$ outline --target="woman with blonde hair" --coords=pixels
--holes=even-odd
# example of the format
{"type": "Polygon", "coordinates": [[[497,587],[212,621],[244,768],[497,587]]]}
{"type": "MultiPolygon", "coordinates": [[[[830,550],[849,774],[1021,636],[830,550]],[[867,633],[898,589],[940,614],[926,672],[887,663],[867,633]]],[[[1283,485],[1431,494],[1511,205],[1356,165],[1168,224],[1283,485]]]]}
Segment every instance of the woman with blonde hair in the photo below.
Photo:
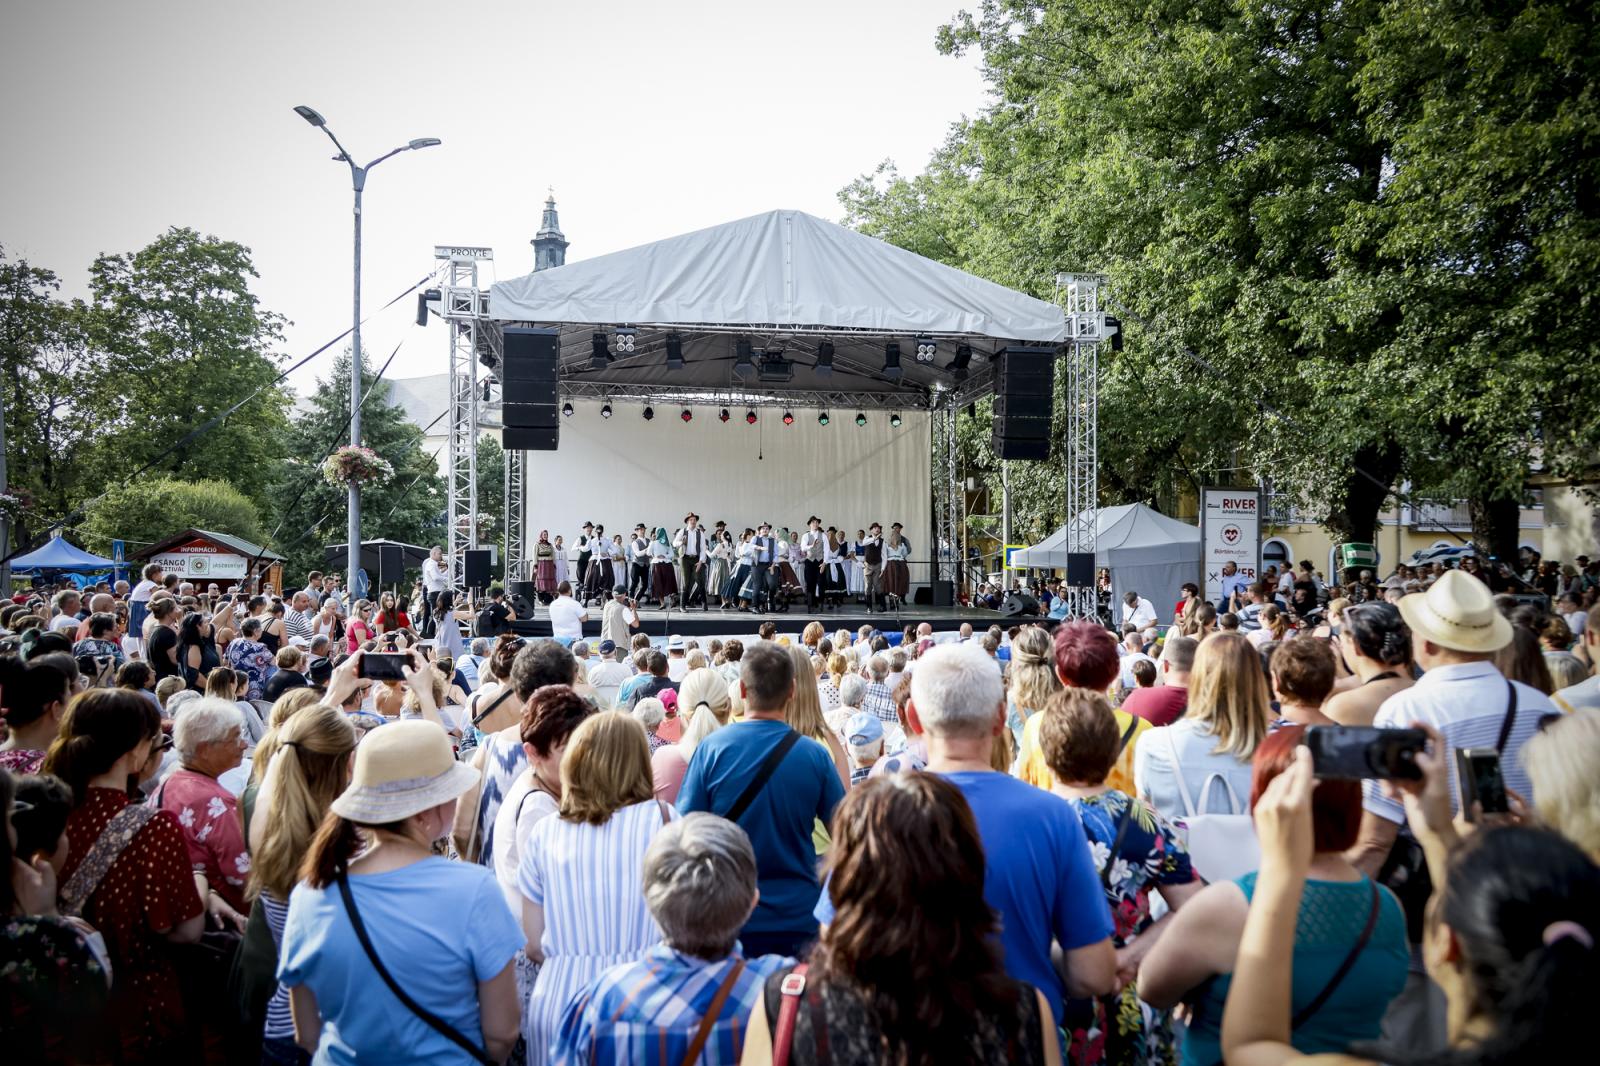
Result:
{"type": "Polygon", "coordinates": [[[821,654],[812,654],[808,663],[808,668],[818,692],[819,701],[825,715],[840,706],[840,692],[838,685],[828,668],[827,660],[821,654]]]}
{"type": "Polygon", "coordinates": [[[1281,610],[1274,604],[1263,605],[1259,615],[1260,627],[1245,636],[1258,649],[1269,642],[1280,642],[1284,640],[1288,632],[1287,620],[1281,610]]]}
{"type": "Polygon", "coordinates": [[[1028,718],[1045,708],[1052,696],[1063,688],[1055,669],[1054,644],[1051,634],[1041,626],[1029,626],[1022,629],[1012,641],[1011,666],[1007,696],[1007,723],[1012,735],[1011,751],[1020,750],[1023,732],[1028,718]]]}
{"type": "Polygon", "coordinates": [[[801,642],[809,651],[815,651],[819,642],[824,636],[824,625],[819,621],[813,620],[806,625],[801,636],[801,642]]]}
{"type": "Polygon", "coordinates": [[[699,668],[688,673],[678,687],[679,716],[688,720],[681,737],[676,743],[660,747],[652,754],[652,772],[655,794],[666,802],[675,803],[690,758],[696,746],[709,735],[728,724],[732,706],[728,685],[715,670],[699,668]]]}
{"type": "Polygon", "coordinates": [[[1141,737],[1133,755],[1136,793],[1170,821],[1198,814],[1247,814],[1253,755],[1267,733],[1271,716],[1268,689],[1258,653],[1244,636],[1222,632],[1203,642],[1196,651],[1185,717],[1169,726],[1150,729],[1141,737]]]}
{"type": "Polygon", "coordinates": [[[1533,785],[1534,809],[1540,820],[1572,841],[1596,862],[1600,864],[1600,783],[1594,768],[1600,764],[1600,715],[1585,711],[1558,717],[1531,737],[1522,748],[1521,759],[1533,785]]]}
{"type": "Polygon", "coordinates": [[[257,745],[253,757],[249,785],[241,798],[241,806],[247,823],[251,817],[257,792],[264,778],[272,757],[278,748],[281,727],[301,711],[319,703],[321,696],[315,688],[303,687],[288,691],[273,703],[267,718],[267,730],[257,745]]]}
{"type": "Polygon", "coordinates": [[[654,797],[648,746],[642,728],[630,715],[612,710],[589,717],[571,735],[560,767],[562,786],[558,815],[537,822],[521,858],[518,874],[527,955],[542,966],[525,1014],[523,1029],[530,1066],[545,1062],[567,1002],[611,966],[640,959],[662,936],[638,886],[645,853],[659,829],[678,817],[672,807],[654,797]]]}
{"type": "MultiPolygon", "coordinates": [[[[349,783],[350,755],[358,741],[353,725],[341,711],[316,703],[290,718],[274,732],[275,748],[254,811],[246,823],[246,840],[252,862],[247,892],[269,927],[275,948],[281,945],[291,891],[299,880],[300,867],[331,804],[349,783]]],[[[265,1008],[264,1050],[270,1061],[295,1061],[297,1051],[288,991],[274,980],[274,990],[265,1008]]]]}
{"type": "Polygon", "coordinates": [[[785,720],[790,727],[803,736],[812,738],[825,745],[833,759],[843,785],[848,790],[850,783],[850,770],[839,738],[827,725],[816,686],[803,683],[805,678],[811,675],[810,654],[802,647],[791,647],[786,650],[792,661],[797,682],[785,712],[785,720]]]}

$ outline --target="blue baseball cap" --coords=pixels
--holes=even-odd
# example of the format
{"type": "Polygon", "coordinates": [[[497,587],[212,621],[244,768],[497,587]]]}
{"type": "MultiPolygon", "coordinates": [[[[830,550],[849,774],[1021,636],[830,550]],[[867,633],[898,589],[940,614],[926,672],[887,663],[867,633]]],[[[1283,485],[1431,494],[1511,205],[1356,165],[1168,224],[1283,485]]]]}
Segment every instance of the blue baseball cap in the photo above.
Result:
{"type": "Polygon", "coordinates": [[[884,738],[883,722],[871,711],[859,711],[848,719],[844,732],[847,740],[852,745],[868,744],[884,738]]]}

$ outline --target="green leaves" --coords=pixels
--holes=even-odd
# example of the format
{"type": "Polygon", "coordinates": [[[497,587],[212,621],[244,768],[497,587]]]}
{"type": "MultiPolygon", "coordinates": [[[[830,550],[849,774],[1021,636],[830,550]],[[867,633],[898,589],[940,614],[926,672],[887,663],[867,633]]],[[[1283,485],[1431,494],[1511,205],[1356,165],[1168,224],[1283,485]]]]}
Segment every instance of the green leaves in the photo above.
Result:
{"type": "Polygon", "coordinates": [[[124,539],[135,547],[156,543],[189,528],[225,533],[259,543],[263,534],[256,505],[232,485],[213,479],[190,481],[156,477],[113,488],[89,505],[78,532],[88,550],[109,556],[113,539],[124,539]]]}

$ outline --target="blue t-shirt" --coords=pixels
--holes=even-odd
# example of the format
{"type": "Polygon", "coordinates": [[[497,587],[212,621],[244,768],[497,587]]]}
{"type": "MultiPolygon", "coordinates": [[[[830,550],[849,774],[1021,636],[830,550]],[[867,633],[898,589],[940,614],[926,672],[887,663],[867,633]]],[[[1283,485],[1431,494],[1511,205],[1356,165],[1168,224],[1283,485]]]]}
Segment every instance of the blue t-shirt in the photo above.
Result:
{"type": "MultiPolygon", "coordinates": [[[[1051,962],[1051,939],[1069,951],[1109,938],[1113,928],[1110,912],[1079,816],[1071,804],[1042,789],[998,772],[963,771],[941,775],[963,792],[973,812],[986,857],[985,898],[1000,918],[1004,968],[1010,976],[1040,990],[1049,999],[1055,1021],[1061,1021],[1065,988],[1051,962]]],[[[824,892],[816,908],[816,919],[827,925],[834,918],[831,898],[824,892]]]]}
{"type": "MultiPolygon", "coordinates": [[[[750,837],[757,860],[760,901],[744,928],[753,932],[795,932],[815,929],[813,913],[820,891],[813,831],[815,818],[827,824],[845,792],[829,751],[817,741],[802,737],[787,754],[738,822],[750,837]]],[[[694,749],[676,803],[684,814],[702,810],[725,816],[754,778],[762,762],[790,728],[784,722],[771,720],[749,720],[735,723],[710,735],[694,749]]]]}
{"type": "MultiPolygon", "coordinates": [[[[525,937],[490,869],[433,857],[388,872],[349,877],[354,902],[379,959],[414,1000],[481,1046],[483,1038],[476,985],[499,974],[524,946],[525,937]]],[[[459,1048],[404,1007],[374,970],[352,928],[336,883],[317,890],[303,883],[293,889],[279,955],[277,979],[286,987],[305,985],[314,993],[324,1023],[314,1062],[319,1064],[471,1062],[459,1048]]]]}

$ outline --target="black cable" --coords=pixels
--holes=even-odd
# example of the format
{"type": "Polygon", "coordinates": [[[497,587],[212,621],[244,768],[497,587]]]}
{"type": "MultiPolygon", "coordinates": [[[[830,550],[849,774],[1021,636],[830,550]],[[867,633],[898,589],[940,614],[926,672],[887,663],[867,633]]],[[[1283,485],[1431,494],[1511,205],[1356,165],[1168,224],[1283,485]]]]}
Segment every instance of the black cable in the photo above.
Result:
{"type": "MultiPolygon", "coordinates": [[[[397,509],[401,501],[428,472],[425,468],[401,494],[382,521],[387,522],[397,509]]],[[[435,419],[422,429],[422,436],[426,436],[428,431],[449,413],[448,405],[446,410],[440,413],[435,419]]]]}

